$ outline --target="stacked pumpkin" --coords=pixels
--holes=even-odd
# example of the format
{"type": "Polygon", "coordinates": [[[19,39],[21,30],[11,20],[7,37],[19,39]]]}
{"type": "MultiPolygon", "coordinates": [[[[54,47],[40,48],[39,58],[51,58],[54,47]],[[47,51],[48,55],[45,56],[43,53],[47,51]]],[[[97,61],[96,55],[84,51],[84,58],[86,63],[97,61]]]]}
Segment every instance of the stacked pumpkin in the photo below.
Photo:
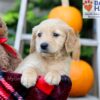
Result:
{"type": "Polygon", "coordinates": [[[71,26],[71,28],[72,26],[74,30],[78,33],[81,31],[82,27],[82,22],[83,24],[82,17],[80,12],[77,8],[70,6],[66,5],[68,4],[65,5],[65,2],[61,2],[64,4],[61,6],[60,6],[53,8],[50,12],[48,16],[50,18],[57,18],[61,19],[71,26]]]}
{"type": "MultiPolygon", "coordinates": [[[[72,83],[72,88],[70,94],[70,96],[74,97],[79,96],[83,96],[87,95],[88,91],[89,92],[93,85],[94,80],[94,76],[93,71],[90,65],[86,62],[82,60],[78,60],[78,61],[73,60],[71,64],[70,79],[71,77],[72,83]]],[[[77,33],[79,33],[81,31],[83,22],[82,19],[82,17],[80,11],[76,8],[68,5],[68,0],[66,3],[65,1],[65,0],[63,0],[62,1],[62,6],[60,6],[53,8],[50,12],[48,17],[51,18],[58,18],[64,21],[72,27],[76,32],[77,33]]]]}
{"type": "Polygon", "coordinates": [[[76,61],[73,60],[71,64],[70,79],[71,77],[72,83],[72,88],[70,94],[70,96],[74,97],[79,96],[83,96],[87,95],[91,88],[92,88],[94,81],[94,76],[93,71],[90,65],[86,62],[82,60],[76,61]]]}

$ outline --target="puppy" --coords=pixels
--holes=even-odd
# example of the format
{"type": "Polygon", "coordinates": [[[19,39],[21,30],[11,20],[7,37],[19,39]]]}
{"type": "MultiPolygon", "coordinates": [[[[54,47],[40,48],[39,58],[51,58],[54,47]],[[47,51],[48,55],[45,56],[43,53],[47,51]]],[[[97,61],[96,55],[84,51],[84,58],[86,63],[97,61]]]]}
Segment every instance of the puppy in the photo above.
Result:
{"type": "Polygon", "coordinates": [[[65,23],[62,21],[58,19],[49,19],[42,22],[37,26],[33,28],[32,35],[32,37],[30,47],[30,55],[24,59],[24,60],[18,67],[15,72],[22,73],[21,82],[24,86],[28,88],[35,85],[37,80],[37,78],[39,75],[43,75],[45,80],[48,84],[55,85],[59,84],[59,83],[61,79],[61,75],[69,75],[70,64],[71,60],[70,53],[74,51],[74,50],[77,46],[78,41],[79,43],[79,39],[76,35],[73,29],[65,23]]]}

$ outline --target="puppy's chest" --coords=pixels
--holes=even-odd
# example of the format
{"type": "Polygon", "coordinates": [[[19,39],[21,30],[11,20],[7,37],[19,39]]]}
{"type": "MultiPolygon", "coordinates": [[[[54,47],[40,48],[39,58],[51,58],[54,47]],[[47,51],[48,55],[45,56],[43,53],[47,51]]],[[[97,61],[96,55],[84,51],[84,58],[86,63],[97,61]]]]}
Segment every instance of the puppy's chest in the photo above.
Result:
{"type": "Polygon", "coordinates": [[[48,72],[49,71],[55,70],[60,72],[63,71],[67,71],[67,70],[69,66],[68,62],[66,61],[68,60],[60,61],[51,61],[43,60],[38,62],[41,62],[37,64],[38,71],[40,71],[40,73],[44,73],[44,74],[48,72]]]}
{"type": "Polygon", "coordinates": [[[65,61],[51,61],[53,62],[49,62],[47,66],[48,68],[48,70],[62,70],[67,66],[65,61]]]}

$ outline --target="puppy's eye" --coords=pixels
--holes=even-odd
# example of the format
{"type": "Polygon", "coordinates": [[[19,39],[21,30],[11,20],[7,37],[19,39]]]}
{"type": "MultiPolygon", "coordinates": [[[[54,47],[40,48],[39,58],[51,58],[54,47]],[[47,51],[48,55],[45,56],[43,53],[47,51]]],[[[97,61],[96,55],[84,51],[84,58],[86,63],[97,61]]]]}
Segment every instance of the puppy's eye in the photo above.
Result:
{"type": "Polygon", "coordinates": [[[38,37],[41,37],[42,35],[42,33],[38,33],[38,37]]]}
{"type": "Polygon", "coordinates": [[[61,36],[57,33],[53,33],[53,36],[56,37],[61,36]]]}

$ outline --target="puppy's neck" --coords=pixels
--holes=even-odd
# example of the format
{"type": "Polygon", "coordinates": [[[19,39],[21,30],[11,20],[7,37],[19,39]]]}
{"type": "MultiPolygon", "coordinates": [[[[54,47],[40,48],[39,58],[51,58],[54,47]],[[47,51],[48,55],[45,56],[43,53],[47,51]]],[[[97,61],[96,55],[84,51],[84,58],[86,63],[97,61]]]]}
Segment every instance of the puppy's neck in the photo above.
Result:
{"type": "Polygon", "coordinates": [[[65,51],[66,50],[62,50],[53,54],[48,54],[42,53],[41,56],[42,58],[48,61],[51,61],[49,60],[53,61],[57,60],[60,61],[65,59],[65,57],[66,59],[68,55],[67,54],[65,51]]]}

